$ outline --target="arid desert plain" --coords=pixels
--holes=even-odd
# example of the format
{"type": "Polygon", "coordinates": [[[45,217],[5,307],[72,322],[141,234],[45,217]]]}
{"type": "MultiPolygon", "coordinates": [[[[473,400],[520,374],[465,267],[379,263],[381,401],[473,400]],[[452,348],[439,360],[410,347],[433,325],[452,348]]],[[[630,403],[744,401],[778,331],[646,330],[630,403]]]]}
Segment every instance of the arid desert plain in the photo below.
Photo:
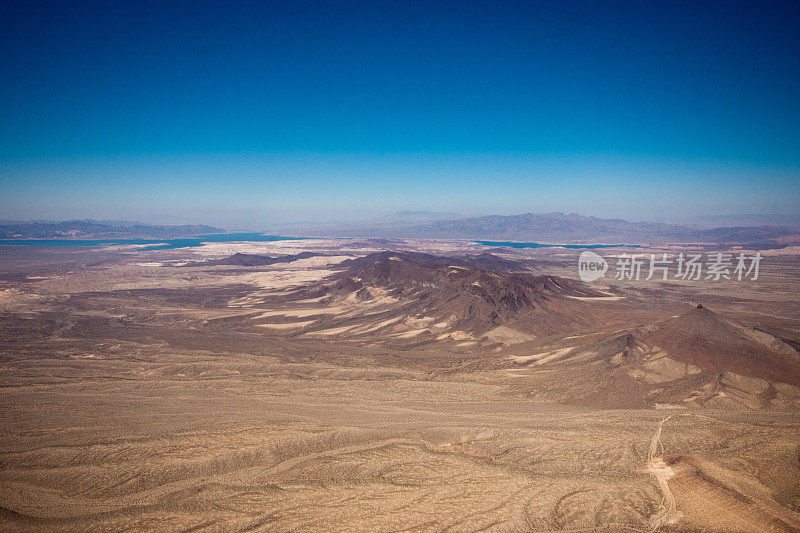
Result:
{"type": "MultiPolygon", "coordinates": [[[[800,531],[800,250],[763,251],[758,280],[615,279],[610,275],[589,284],[578,279],[578,250],[492,248],[465,241],[307,239],[270,242],[214,243],[194,248],[140,250],[133,246],[88,248],[5,246],[0,254],[0,529],[11,531],[157,530],[161,531],[800,531]]],[[[664,246],[635,252],[678,255],[689,247],[664,246]]],[[[632,250],[608,247],[597,251],[610,261],[632,250]]]]}

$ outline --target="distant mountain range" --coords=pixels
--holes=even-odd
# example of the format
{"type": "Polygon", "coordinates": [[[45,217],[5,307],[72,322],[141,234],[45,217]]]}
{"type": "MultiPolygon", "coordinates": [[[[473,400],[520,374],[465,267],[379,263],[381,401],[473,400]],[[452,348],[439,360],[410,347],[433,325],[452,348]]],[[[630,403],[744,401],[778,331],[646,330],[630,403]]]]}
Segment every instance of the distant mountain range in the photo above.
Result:
{"type": "Polygon", "coordinates": [[[182,225],[178,226],[152,225],[135,222],[117,221],[74,220],[70,221],[36,221],[26,222],[0,221],[0,239],[92,239],[115,238],[171,238],[220,233],[225,230],[206,225],[182,225]]]}
{"type": "Polygon", "coordinates": [[[788,226],[796,229],[800,229],[800,215],[775,215],[753,214],[743,214],[739,215],[718,215],[698,216],[687,219],[687,222],[693,225],[712,228],[725,227],[743,227],[766,226],[788,226]]]}
{"type": "MultiPolygon", "coordinates": [[[[710,227],[706,224],[686,225],[652,222],[634,222],[621,219],[607,219],[557,212],[537,214],[495,215],[476,217],[460,217],[456,214],[425,211],[405,211],[372,220],[337,224],[286,224],[270,229],[277,234],[316,237],[463,239],[474,240],[532,242],[562,244],[629,244],[690,243],[741,244],[756,247],[777,247],[800,243],[800,228],[793,224],[777,225],[756,225],[745,223],[734,227],[723,222],[757,222],[773,220],[767,215],[743,215],[727,217],[709,217],[707,221],[720,221],[720,226],[710,227]]],[[[0,239],[92,239],[115,238],[173,238],[226,232],[225,230],[207,225],[190,225],[172,226],[120,221],[77,220],[57,222],[47,221],[17,222],[0,220],[0,239]]],[[[788,215],[774,219],[791,223],[794,219],[788,215]]]]}
{"type": "Polygon", "coordinates": [[[418,238],[464,239],[555,243],[629,243],[633,244],[652,243],[715,243],[758,244],[771,246],[788,244],[800,241],[800,230],[787,226],[752,226],[705,228],[696,226],[649,222],[632,222],[621,219],[606,219],[554,212],[541,214],[530,213],[506,216],[500,215],[428,221],[414,224],[403,223],[341,226],[315,229],[309,233],[318,236],[418,238]]]}

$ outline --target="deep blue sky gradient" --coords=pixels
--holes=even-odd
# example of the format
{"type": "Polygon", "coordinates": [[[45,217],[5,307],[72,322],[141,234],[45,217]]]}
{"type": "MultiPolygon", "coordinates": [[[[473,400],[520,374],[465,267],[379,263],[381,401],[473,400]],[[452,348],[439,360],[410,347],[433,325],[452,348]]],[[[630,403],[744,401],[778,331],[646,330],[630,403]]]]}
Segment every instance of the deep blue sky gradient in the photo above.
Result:
{"type": "Polygon", "coordinates": [[[428,209],[476,214],[563,210],[602,216],[672,219],[690,215],[754,212],[800,213],[800,4],[759,2],[363,2],[252,2],[5,2],[0,3],[0,188],[0,218],[127,218],[160,222],[202,222],[252,227],[279,221],[369,216],[401,209],[428,209]]]}

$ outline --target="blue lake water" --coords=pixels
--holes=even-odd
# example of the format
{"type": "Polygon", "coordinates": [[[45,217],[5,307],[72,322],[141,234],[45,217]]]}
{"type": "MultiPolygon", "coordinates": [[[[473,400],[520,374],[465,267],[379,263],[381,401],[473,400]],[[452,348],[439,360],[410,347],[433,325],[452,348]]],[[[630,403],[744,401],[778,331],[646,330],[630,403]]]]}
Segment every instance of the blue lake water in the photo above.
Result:
{"type": "MultiPolygon", "coordinates": [[[[90,247],[124,245],[138,245],[143,247],[139,250],[157,250],[196,247],[200,246],[204,243],[219,242],[251,241],[262,242],[305,239],[301,237],[291,237],[268,235],[257,233],[231,233],[229,234],[216,234],[166,239],[152,239],[130,238],[106,239],[0,239],[0,245],[38,246],[53,247],[90,247]]],[[[639,247],[639,245],[615,244],[548,244],[529,242],[497,241],[472,241],[487,246],[505,246],[516,248],[562,247],[571,249],[590,248],[639,247]]]]}
{"type": "Polygon", "coordinates": [[[560,247],[572,249],[595,248],[633,247],[640,247],[640,245],[622,244],[548,244],[528,242],[496,241],[473,241],[477,243],[488,246],[505,246],[515,248],[531,248],[554,247],[560,247]]]}
{"type": "Polygon", "coordinates": [[[123,245],[142,245],[141,250],[155,250],[197,247],[204,243],[215,242],[252,241],[260,242],[303,239],[299,237],[288,237],[269,235],[265,235],[258,233],[232,233],[230,234],[216,234],[167,239],[142,239],[132,238],[110,239],[76,239],[72,240],[56,239],[0,239],[0,245],[40,246],[53,247],[89,247],[123,245]]]}

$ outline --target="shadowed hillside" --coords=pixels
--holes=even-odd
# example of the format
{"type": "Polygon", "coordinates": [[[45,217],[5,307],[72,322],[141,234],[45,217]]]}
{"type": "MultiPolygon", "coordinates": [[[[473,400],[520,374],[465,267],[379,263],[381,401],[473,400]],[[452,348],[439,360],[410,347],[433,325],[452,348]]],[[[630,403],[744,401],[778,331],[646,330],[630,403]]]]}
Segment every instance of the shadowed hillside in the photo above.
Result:
{"type": "Polygon", "coordinates": [[[752,377],[800,385],[800,355],[796,351],[793,355],[779,352],[747,335],[744,330],[725,321],[709,309],[698,306],[683,314],[643,330],[643,338],[671,354],[672,357],[681,362],[694,365],[709,373],[722,373],[730,371],[752,377]]]}

